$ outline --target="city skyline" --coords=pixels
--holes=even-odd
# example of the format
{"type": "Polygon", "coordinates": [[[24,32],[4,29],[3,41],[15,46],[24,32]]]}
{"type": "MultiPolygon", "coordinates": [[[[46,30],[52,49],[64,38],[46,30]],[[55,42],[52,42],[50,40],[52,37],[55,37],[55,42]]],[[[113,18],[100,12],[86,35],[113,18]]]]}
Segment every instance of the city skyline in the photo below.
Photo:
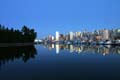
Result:
{"type": "Polygon", "coordinates": [[[110,38],[113,34],[115,37],[115,33],[118,37],[120,33],[120,28],[112,29],[104,29],[106,28],[92,31],[83,30],[85,31],[80,31],[72,32],[74,31],[67,32],[64,34],[58,31],[55,31],[57,32],[53,34],[55,35],[50,34],[46,36],[43,38],[41,39],[46,39],[47,37],[49,41],[49,39],[58,41],[65,37],[69,35],[69,40],[74,40],[72,39],[76,36],[77,37],[83,37],[84,35],[85,34],[89,36],[93,36],[94,35],[98,36],[99,39],[99,36],[103,36],[100,38],[106,39],[104,40],[109,40],[109,36],[110,38]],[[107,36],[106,37],[106,35],[107,35],[107,36]]]}
{"type": "Polygon", "coordinates": [[[119,17],[120,11],[120,4],[119,6],[120,1],[118,0],[56,0],[30,0],[32,1],[26,0],[22,0],[18,1],[14,0],[7,1],[9,0],[1,0],[0,10],[1,10],[0,20],[0,24],[4,25],[10,28],[22,29],[20,28],[24,25],[25,25],[31,28],[34,28],[36,32],[37,30],[38,35],[37,38],[40,39],[50,34],[54,35],[55,32],[58,31],[64,34],[67,32],[73,31],[73,32],[86,30],[89,31],[97,30],[106,28],[107,29],[112,29],[119,28],[120,26],[120,15],[119,17]]]}

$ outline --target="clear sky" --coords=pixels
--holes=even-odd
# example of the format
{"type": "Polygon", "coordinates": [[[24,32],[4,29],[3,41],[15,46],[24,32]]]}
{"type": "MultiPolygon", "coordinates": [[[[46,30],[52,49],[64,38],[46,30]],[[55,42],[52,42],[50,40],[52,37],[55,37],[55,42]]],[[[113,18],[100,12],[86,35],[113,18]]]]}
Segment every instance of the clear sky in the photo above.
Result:
{"type": "Polygon", "coordinates": [[[85,29],[86,29],[89,31],[91,31],[97,29],[108,28],[106,29],[119,28],[120,26],[120,0],[0,0],[0,24],[4,25],[11,28],[12,27],[18,29],[22,29],[20,28],[24,25],[30,26],[28,27],[33,28],[36,30],[38,34],[38,38],[41,38],[48,35],[49,34],[55,34],[56,31],[58,31],[62,33],[67,33],[70,31],[81,31],[85,29]]]}

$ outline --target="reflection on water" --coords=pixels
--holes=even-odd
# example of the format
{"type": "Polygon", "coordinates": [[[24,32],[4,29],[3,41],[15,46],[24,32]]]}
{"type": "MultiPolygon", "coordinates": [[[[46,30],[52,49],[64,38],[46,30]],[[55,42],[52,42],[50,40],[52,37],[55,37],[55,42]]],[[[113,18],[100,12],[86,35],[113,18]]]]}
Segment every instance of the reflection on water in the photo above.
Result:
{"type": "Polygon", "coordinates": [[[71,45],[59,44],[44,44],[43,46],[49,49],[49,50],[56,49],[56,54],[57,54],[62,50],[69,50],[70,53],[76,52],[79,53],[92,53],[101,54],[105,56],[106,55],[111,53],[114,54],[120,54],[120,47],[118,46],[104,45],[105,46],[101,45],[93,45],[95,46],[91,45],[87,46],[89,45],[75,45],[69,44],[71,45]]]}
{"type": "Polygon", "coordinates": [[[0,67],[0,80],[44,80],[112,80],[120,80],[120,55],[116,55],[116,54],[120,54],[120,47],[118,46],[97,46],[75,45],[55,44],[44,44],[42,45],[28,46],[20,47],[0,48],[0,65],[1,63],[2,67],[0,67]],[[100,55],[107,55],[106,57],[102,56],[100,55]],[[86,55],[84,57],[84,54],[88,54],[86,55]],[[2,64],[6,64],[5,66],[2,64]],[[32,60],[30,59],[35,58],[32,60]],[[28,63],[23,63],[26,62],[28,63]],[[37,52],[37,56],[36,54],[37,52]]]}
{"type": "Polygon", "coordinates": [[[56,52],[58,55],[60,48],[58,44],[56,44],[56,45],[56,52]]]}
{"type": "Polygon", "coordinates": [[[13,61],[17,59],[22,59],[22,61],[26,62],[31,58],[35,58],[36,52],[36,50],[34,46],[23,46],[21,47],[1,47],[0,50],[0,66],[10,61],[13,61]]]}

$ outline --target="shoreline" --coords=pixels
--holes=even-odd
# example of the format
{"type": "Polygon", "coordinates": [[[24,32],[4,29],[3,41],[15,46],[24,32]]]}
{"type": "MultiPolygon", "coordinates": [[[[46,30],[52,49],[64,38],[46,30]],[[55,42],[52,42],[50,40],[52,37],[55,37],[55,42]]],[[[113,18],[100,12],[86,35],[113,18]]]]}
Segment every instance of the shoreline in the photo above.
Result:
{"type": "Polygon", "coordinates": [[[36,44],[34,42],[32,43],[0,43],[0,47],[15,47],[24,46],[28,46],[36,44]]]}
{"type": "MultiPolygon", "coordinates": [[[[0,47],[15,47],[26,46],[30,46],[34,45],[41,44],[41,43],[27,42],[29,43],[0,43],[0,47]]],[[[66,43],[46,43],[49,44],[69,44],[67,45],[71,44],[75,45],[74,44],[87,45],[115,45],[120,46],[120,44],[95,44],[89,43],[91,44],[84,43],[80,44],[82,43],[68,43],[70,44],[66,43]]]]}

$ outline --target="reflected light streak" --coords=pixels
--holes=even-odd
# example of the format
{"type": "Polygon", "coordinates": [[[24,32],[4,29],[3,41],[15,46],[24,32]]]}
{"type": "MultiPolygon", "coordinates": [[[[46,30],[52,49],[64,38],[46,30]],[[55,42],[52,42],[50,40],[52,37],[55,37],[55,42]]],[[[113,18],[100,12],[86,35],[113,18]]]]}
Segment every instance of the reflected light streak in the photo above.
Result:
{"type": "Polygon", "coordinates": [[[56,44],[56,54],[59,54],[59,44],[56,44]]]}

